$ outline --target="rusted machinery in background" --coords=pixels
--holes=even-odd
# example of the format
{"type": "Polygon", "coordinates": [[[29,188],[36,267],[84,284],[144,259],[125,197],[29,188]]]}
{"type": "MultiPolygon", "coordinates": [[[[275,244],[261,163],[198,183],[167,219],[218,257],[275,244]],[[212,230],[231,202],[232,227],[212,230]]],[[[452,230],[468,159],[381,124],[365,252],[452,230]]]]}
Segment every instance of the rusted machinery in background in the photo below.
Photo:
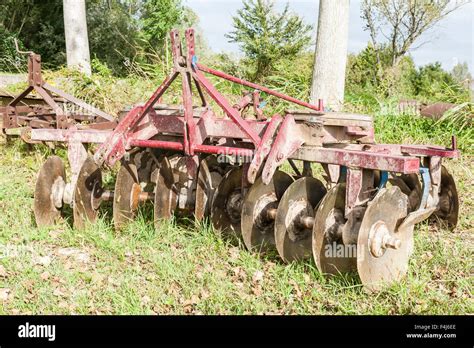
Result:
{"type": "Polygon", "coordinates": [[[199,64],[194,51],[194,32],[189,28],[186,32],[187,53],[183,53],[178,33],[175,29],[171,34],[174,67],[172,72],[144,105],[134,107],[111,129],[81,128],[77,126],[61,128],[62,121],[50,128],[44,127],[32,128],[29,135],[33,141],[69,141],[71,166],[79,167],[73,190],[66,191],[64,166],[61,159],[55,156],[48,158],[39,173],[35,194],[35,214],[38,225],[50,224],[59,217],[63,204],[72,204],[75,226],[81,228],[86,222],[95,220],[102,202],[113,201],[113,226],[121,231],[134,217],[141,203],[151,201],[154,205],[154,224],[158,229],[163,221],[175,215],[183,216],[192,215],[199,221],[209,217],[216,231],[223,236],[241,237],[249,250],[258,252],[276,249],[282,260],[288,262],[313,257],[319,270],[326,274],[357,271],[364,286],[369,290],[379,290],[383,285],[399,281],[407,272],[409,258],[413,251],[414,224],[434,215],[454,229],[457,222],[459,205],[455,182],[442,163],[442,158],[457,158],[459,154],[454,137],[451,147],[387,144],[375,144],[372,118],[364,115],[325,112],[321,101],[313,105],[199,64]],[[253,89],[234,105],[217,90],[205,74],[213,75],[253,89]],[[284,115],[263,115],[261,96],[262,92],[304,108],[286,111],[284,115]],[[181,76],[182,104],[173,106],[158,103],[177,76],[181,76]],[[113,190],[103,186],[101,170],[121,161],[113,190]],[[80,149],[88,142],[100,144],[92,157],[85,151],[70,149],[73,143],[80,149]],[[314,162],[323,165],[325,183],[313,176],[314,162]],[[294,174],[288,174],[281,169],[286,162],[294,174]]]}
{"type": "Polygon", "coordinates": [[[41,64],[41,56],[32,52],[19,52],[28,54],[28,87],[18,95],[11,98],[6,106],[0,107],[1,125],[1,132],[7,137],[19,136],[26,142],[31,144],[42,143],[59,143],[67,146],[71,177],[70,181],[66,183],[66,174],[64,165],[61,159],[56,156],[49,158],[40,172],[35,194],[35,217],[39,226],[52,223],[59,215],[51,212],[49,195],[52,187],[56,195],[54,202],[56,208],[62,207],[63,203],[74,205],[73,203],[79,172],[87,155],[87,144],[105,139],[105,134],[116,126],[117,122],[116,118],[73,96],[47,83],[42,77],[41,64]],[[29,96],[34,90],[40,98],[29,96]],[[54,183],[50,181],[54,178],[54,183]]]}

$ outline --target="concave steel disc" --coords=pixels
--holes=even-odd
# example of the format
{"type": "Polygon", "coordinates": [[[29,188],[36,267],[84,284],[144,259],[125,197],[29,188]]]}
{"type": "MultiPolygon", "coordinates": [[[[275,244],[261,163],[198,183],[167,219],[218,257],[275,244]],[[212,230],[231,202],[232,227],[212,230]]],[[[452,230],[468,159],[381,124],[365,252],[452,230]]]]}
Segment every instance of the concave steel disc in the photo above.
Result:
{"type": "Polygon", "coordinates": [[[216,170],[214,170],[218,165],[217,156],[211,155],[200,161],[197,179],[197,182],[195,196],[195,205],[194,214],[196,221],[201,221],[210,215],[212,199],[216,190],[222,179],[222,175],[216,170]]]}
{"type": "Polygon", "coordinates": [[[274,230],[275,216],[269,218],[268,213],[270,209],[276,211],[279,201],[288,187],[292,184],[293,178],[289,175],[280,171],[276,171],[268,185],[265,185],[260,177],[255,182],[248,191],[243,201],[241,216],[241,227],[243,239],[246,246],[249,250],[264,251],[275,247],[275,235],[274,230]]]}
{"type": "Polygon", "coordinates": [[[357,245],[344,245],[343,243],[341,230],[346,222],[344,217],[346,184],[338,184],[330,189],[321,202],[316,212],[313,230],[313,238],[312,242],[313,254],[314,259],[319,271],[325,274],[336,274],[354,271],[357,269],[357,245]]]}
{"type": "Polygon", "coordinates": [[[408,197],[396,186],[391,187],[382,189],[368,205],[359,230],[357,249],[357,269],[361,280],[365,288],[370,291],[380,290],[384,286],[399,281],[407,272],[409,259],[413,242],[413,224],[402,230],[397,228],[401,220],[408,215],[408,197]]]}
{"type": "Polygon", "coordinates": [[[164,218],[165,219],[169,219],[172,217],[177,206],[178,192],[177,182],[179,178],[174,168],[181,156],[176,155],[169,158],[165,155],[159,163],[159,168],[155,188],[154,211],[154,221],[155,229],[159,229],[164,218]]]}
{"type": "Polygon", "coordinates": [[[74,227],[78,229],[83,229],[87,222],[93,222],[96,220],[98,212],[98,206],[94,206],[94,202],[100,201],[100,198],[103,192],[102,185],[102,176],[100,167],[95,162],[92,157],[87,157],[82,166],[77,180],[74,192],[73,212],[74,218],[74,227]]]}
{"type": "Polygon", "coordinates": [[[444,166],[442,166],[441,175],[441,181],[439,197],[438,210],[434,212],[434,215],[447,223],[449,229],[452,230],[456,227],[458,221],[459,207],[459,199],[455,182],[453,177],[444,166]]]}
{"type": "Polygon", "coordinates": [[[307,217],[314,218],[314,211],[326,193],[326,188],[322,182],[312,177],[302,177],[291,184],[283,195],[278,206],[275,224],[275,240],[277,249],[280,256],[285,262],[290,262],[294,260],[301,260],[311,256],[312,249],[312,226],[304,226],[301,219],[307,217]]]}
{"type": "Polygon", "coordinates": [[[242,168],[238,167],[229,171],[223,178],[214,194],[214,195],[211,207],[211,219],[214,229],[223,236],[233,235],[239,237],[241,236],[241,207],[243,199],[242,190],[242,168]]]}
{"type": "Polygon", "coordinates": [[[116,178],[113,203],[113,214],[114,226],[117,231],[123,230],[127,223],[133,220],[138,206],[138,200],[141,189],[138,178],[138,172],[135,163],[128,161],[126,162],[122,162],[116,178]]]}
{"type": "Polygon", "coordinates": [[[422,195],[422,189],[421,184],[416,174],[403,174],[398,176],[392,176],[389,180],[390,183],[395,186],[398,186],[404,194],[408,196],[408,205],[409,213],[418,209],[421,203],[422,195]]]}
{"type": "Polygon", "coordinates": [[[61,216],[60,208],[62,205],[62,191],[64,188],[66,175],[63,161],[57,156],[50,156],[40,169],[36,183],[34,197],[34,210],[35,220],[38,227],[51,225],[61,216]],[[58,195],[57,199],[54,198],[58,195]]]}

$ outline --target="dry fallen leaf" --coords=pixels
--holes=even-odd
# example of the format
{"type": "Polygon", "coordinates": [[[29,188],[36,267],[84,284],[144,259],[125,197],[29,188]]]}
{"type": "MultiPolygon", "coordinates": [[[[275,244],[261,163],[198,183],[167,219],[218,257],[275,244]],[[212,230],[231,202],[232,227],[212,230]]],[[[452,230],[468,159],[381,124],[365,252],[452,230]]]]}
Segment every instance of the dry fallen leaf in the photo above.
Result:
{"type": "Polygon", "coordinates": [[[53,292],[53,295],[59,297],[65,297],[66,294],[65,293],[62,289],[58,288],[55,288],[53,292]]]}
{"type": "Polygon", "coordinates": [[[65,301],[60,301],[58,305],[59,308],[63,309],[67,309],[69,308],[69,304],[65,301]]]}
{"type": "Polygon", "coordinates": [[[201,293],[200,294],[202,299],[206,299],[210,297],[210,295],[209,291],[205,289],[201,289],[201,293]]]}
{"type": "Polygon", "coordinates": [[[44,272],[40,275],[40,277],[42,280],[46,280],[49,279],[50,275],[50,273],[46,271],[44,272]]]}
{"type": "Polygon", "coordinates": [[[33,259],[34,263],[37,264],[44,266],[49,266],[51,262],[51,257],[47,255],[45,256],[38,256],[33,259]]]}
{"type": "Polygon", "coordinates": [[[191,298],[191,304],[195,304],[199,303],[199,297],[196,295],[192,295],[191,298]]]}
{"type": "Polygon", "coordinates": [[[4,277],[5,278],[7,277],[7,273],[3,265],[0,265],[0,277],[4,277]]]}
{"type": "Polygon", "coordinates": [[[301,298],[302,297],[302,293],[297,282],[292,279],[290,279],[289,283],[292,285],[295,291],[296,295],[297,298],[301,298]]]}
{"type": "Polygon", "coordinates": [[[259,282],[263,281],[264,273],[264,272],[259,270],[254,273],[252,278],[253,282],[259,282]]]}
{"type": "Polygon", "coordinates": [[[49,236],[54,239],[55,238],[57,238],[60,234],[64,232],[63,230],[54,230],[50,232],[49,231],[49,236]]]}
{"type": "Polygon", "coordinates": [[[93,272],[91,278],[92,282],[97,283],[102,283],[102,281],[103,281],[105,277],[101,274],[96,272],[93,272]]]}
{"type": "Polygon", "coordinates": [[[0,300],[3,301],[7,301],[9,297],[9,293],[10,295],[11,290],[7,288],[0,288],[0,300]]]}
{"type": "Polygon", "coordinates": [[[239,257],[240,251],[238,247],[232,247],[229,249],[230,259],[232,261],[234,261],[238,259],[239,257]]]}
{"type": "Polygon", "coordinates": [[[252,293],[257,296],[260,296],[262,293],[262,289],[260,285],[259,285],[252,287],[252,293]]]}
{"type": "Polygon", "coordinates": [[[89,254],[79,249],[75,248],[59,248],[57,252],[58,255],[68,257],[73,257],[79,262],[88,263],[90,258],[89,254]]]}

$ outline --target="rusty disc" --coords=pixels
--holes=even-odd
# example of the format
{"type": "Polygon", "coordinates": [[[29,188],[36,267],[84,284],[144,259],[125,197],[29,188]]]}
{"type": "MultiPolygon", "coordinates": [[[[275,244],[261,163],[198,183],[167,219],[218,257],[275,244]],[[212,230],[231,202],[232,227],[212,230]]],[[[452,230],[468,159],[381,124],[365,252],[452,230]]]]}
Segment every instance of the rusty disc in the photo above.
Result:
{"type": "Polygon", "coordinates": [[[269,217],[270,211],[276,212],[279,201],[288,187],[292,184],[293,178],[289,175],[280,171],[276,171],[268,185],[264,184],[261,178],[258,178],[248,191],[243,202],[241,216],[241,227],[243,239],[246,246],[249,250],[264,251],[274,247],[275,243],[275,235],[274,231],[275,215],[269,217]]]}
{"type": "Polygon", "coordinates": [[[138,199],[141,189],[138,178],[138,172],[135,163],[128,161],[123,161],[121,165],[116,178],[113,203],[113,214],[114,226],[117,231],[123,230],[127,223],[133,220],[138,206],[138,199]]]}
{"type": "Polygon", "coordinates": [[[60,209],[62,205],[62,193],[64,188],[66,175],[63,161],[57,156],[50,156],[40,169],[36,183],[34,197],[34,210],[35,220],[38,227],[52,225],[61,215],[60,209]]]}
{"type": "Polygon", "coordinates": [[[215,192],[211,206],[211,219],[214,229],[222,235],[233,235],[239,237],[241,236],[241,207],[243,199],[242,188],[242,168],[238,167],[231,170],[223,177],[215,192]]]}
{"type": "Polygon", "coordinates": [[[201,160],[199,166],[195,196],[195,204],[194,213],[196,221],[201,221],[210,215],[211,205],[212,199],[217,188],[222,179],[222,176],[219,171],[215,170],[218,166],[218,161],[216,156],[212,155],[201,160]]]}
{"type": "Polygon", "coordinates": [[[389,181],[393,186],[398,186],[401,190],[408,198],[408,205],[409,213],[418,209],[421,203],[422,195],[422,189],[421,184],[416,174],[404,174],[397,176],[390,176],[389,181]]]}
{"type": "Polygon", "coordinates": [[[164,156],[159,163],[159,168],[157,176],[155,188],[154,211],[154,221],[155,229],[159,229],[164,218],[165,219],[170,219],[173,215],[177,205],[178,194],[178,190],[177,186],[178,176],[174,170],[173,167],[177,162],[181,156],[176,156],[170,157],[164,156]]]}
{"type": "Polygon", "coordinates": [[[343,229],[346,223],[344,216],[345,204],[345,192],[346,194],[345,184],[338,184],[330,189],[319,205],[315,215],[315,221],[313,229],[313,235],[312,246],[314,259],[319,271],[325,274],[336,274],[354,271],[357,269],[357,244],[344,245],[343,240],[343,229]]]}
{"type": "Polygon", "coordinates": [[[275,224],[275,240],[277,249],[280,256],[285,262],[290,262],[294,260],[301,260],[310,256],[312,251],[312,226],[302,224],[302,218],[313,218],[315,208],[317,207],[327,191],[323,183],[317,179],[310,177],[302,177],[291,184],[283,195],[278,206],[275,224]]]}
{"type": "Polygon", "coordinates": [[[435,217],[436,216],[446,223],[449,229],[452,230],[456,227],[458,221],[459,207],[459,199],[455,182],[453,177],[444,166],[442,166],[441,175],[441,182],[439,196],[438,210],[434,212],[435,217]]]}
{"type": "Polygon", "coordinates": [[[407,273],[409,257],[411,253],[411,246],[413,242],[413,224],[402,230],[397,228],[402,219],[408,215],[408,198],[396,185],[379,191],[375,198],[369,203],[359,230],[357,249],[357,269],[361,280],[365,288],[370,291],[376,291],[387,285],[397,282],[407,273]]]}
{"type": "Polygon", "coordinates": [[[87,222],[94,222],[97,217],[98,209],[99,208],[97,202],[100,202],[100,198],[103,192],[102,183],[102,176],[100,167],[95,163],[92,157],[87,157],[82,166],[77,180],[74,192],[73,212],[74,218],[74,227],[82,230],[87,222]]]}

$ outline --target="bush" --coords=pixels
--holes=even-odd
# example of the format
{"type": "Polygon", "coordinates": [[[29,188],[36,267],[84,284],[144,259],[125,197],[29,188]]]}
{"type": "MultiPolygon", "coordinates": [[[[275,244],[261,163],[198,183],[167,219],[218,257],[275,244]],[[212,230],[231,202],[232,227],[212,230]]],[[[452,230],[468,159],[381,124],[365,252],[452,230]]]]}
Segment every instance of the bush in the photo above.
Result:
{"type": "Polygon", "coordinates": [[[441,101],[457,103],[468,102],[470,98],[469,95],[469,91],[453,78],[451,74],[442,69],[440,62],[435,62],[419,68],[414,76],[412,81],[415,92],[416,95],[428,101],[441,101]]]}
{"type": "Polygon", "coordinates": [[[22,72],[26,70],[23,57],[17,53],[15,47],[14,40],[17,39],[19,47],[23,51],[24,47],[23,43],[18,39],[16,35],[11,33],[1,26],[0,27],[0,71],[11,72],[17,73],[18,72],[22,72]]]}

